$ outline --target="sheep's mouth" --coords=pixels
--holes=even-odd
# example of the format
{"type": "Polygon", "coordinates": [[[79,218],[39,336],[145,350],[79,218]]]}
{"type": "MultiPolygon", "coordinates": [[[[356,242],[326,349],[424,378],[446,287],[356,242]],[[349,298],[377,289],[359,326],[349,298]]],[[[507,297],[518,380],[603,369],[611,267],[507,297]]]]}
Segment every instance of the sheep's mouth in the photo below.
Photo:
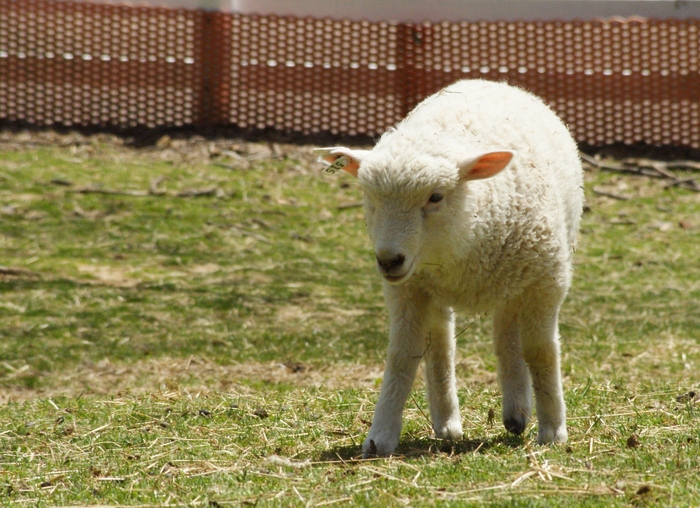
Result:
{"type": "Polygon", "coordinates": [[[399,275],[395,275],[384,273],[381,274],[387,282],[394,285],[398,285],[406,281],[412,275],[413,271],[413,263],[408,268],[403,274],[399,275]]]}

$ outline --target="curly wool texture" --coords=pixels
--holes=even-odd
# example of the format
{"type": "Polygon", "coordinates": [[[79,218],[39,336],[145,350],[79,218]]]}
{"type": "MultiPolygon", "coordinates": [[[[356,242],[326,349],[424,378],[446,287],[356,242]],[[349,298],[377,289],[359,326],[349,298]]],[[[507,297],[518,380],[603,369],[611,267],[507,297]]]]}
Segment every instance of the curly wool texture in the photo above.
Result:
{"type": "Polygon", "coordinates": [[[577,148],[566,127],[543,102],[529,93],[505,84],[483,81],[460,81],[425,100],[398,125],[387,132],[370,152],[339,147],[320,149],[323,160],[333,163],[339,156],[348,159],[344,171],[357,176],[365,194],[366,225],[373,244],[379,273],[384,277],[384,294],[390,320],[389,343],[384,378],[372,425],[363,446],[364,454],[391,455],[399,443],[403,407],[408,397],[420,361],[424,359],[428,403],[435,437],[453,440],[463,436],[455,376],[454,308],[492,314],[495,352],[503,398],[503,424],[508,431],[519,434],[525,430],[532,412],[533,391],[536,399],[539,443],[559,443],[567,441],[566,414],[559,365],[558,312],[571,283],[573,251],[583,205],[583,179],[577,148]]]}
{"type": "Polygon", "coordinates": [[[421,262],[411,283],[432,287],[455,307],[485,313],[518,294],[535,280],[554,279],[557,284],[569,285],[571,254],[574,248],[583,204],[582,173],[575,143],[558,117],[538,97],[505,84],[479,80],[459,82],[426,99],[395,128],[386,133],[361,163],[357,176],[368,195],[384,202],[392,201],[409,206],[413,201],[410,197],[428,189],[439,188],[454,189],[449,201],[451,221],[439,225],[443,238],[423,243],[420,254],[421,262]],[[460,186],[457,164],[470,155],[505,148],[514,150],[516,155],[508,167],[493,178],[468,182],[460,186]]]}

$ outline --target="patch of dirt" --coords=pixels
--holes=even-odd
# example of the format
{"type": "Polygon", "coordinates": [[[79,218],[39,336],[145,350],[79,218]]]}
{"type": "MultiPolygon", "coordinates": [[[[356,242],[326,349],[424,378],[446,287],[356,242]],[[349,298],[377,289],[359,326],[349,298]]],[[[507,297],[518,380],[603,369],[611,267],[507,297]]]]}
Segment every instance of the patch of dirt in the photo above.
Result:
{"type": "MultiPolygon", "coordinates": [[[[333,364],[325,366],[310,365],[293,362],[249,362],[227,365],[220,365],[200,356],[182,360],[170,358],[150,359],[130,364],[115,364],[106,359],[96,363],[85,363],[64,371],[39,375],[42,387],[34,389],[19,387],[0,387],[0,403],[58,396],[103,395],[127,392],[135,393],[182,387],[189,390],[210,389],[225,391],[234,386],[251,381],[271,384],[290,384],[305,386],[336,388],[359,387],[376,387],[383,374],[383,367],[376,365],[348,364],[333,364]]],[[[26,369],[16,369],[16,376],[36,374],[26,369]]]]}
{"type": "Polygon", "coordinates": [[[346,318],[350,320],[355,320],[359,317],[365,315],[367,312],[361,309],[336,309],[332,312],[328,311],[308,310],[301,306],[295,305],[285,305],[277,310],[277,320],[281,323],[303,323],[311,320],[316,322],[333,320],[336,322],[343,322],[346,318]]]}
{"type": "MultiPolygon", "coordinates": [[[[84,395],[116,395],[122,393],[148,393],[156,389],[169,390],[183,388],[189,390],[214,390],[224,392],[232,389],[245,390],[245,384],[251,382],[271,385],[288,384],[303,387],[325,387],[330,389],[357,388],[376,390],[380,387],[383,376],[383,366],[354,363],[334,363],[326,365],[306,364],[295,362],[248,362],[226,365],[221,365],[201,356],[187,359],[164,358],[144,360],[130,364],[115,364],[106,359],[96,363],[86,362],[65,371],[38,374],[27,367],[14,370],[6,379],[28,375],[38,376],[41,380],[41,388],[28,388],[17,386],[0,386],[0,403],[15,402],[37,398],[49,398],[59,396],[74,397],[84,395]]],[[[485,370],[480,359],[468,357],[460,360],[457,366],[458,386],[480,384],[490,385],[496,382],[496,374],[485,370]]],[[[416,378],[416,389],[423,389],[423,374],[420,370],[416,378]]]]}
{"type": "Polygon", "coordinates": [[[206,137],[188,132],[155,134],[148,140],[126,135],[122,136],[106,133],[83,133],[78,131],[34,130],[6,129],[0,131],[0,150],[17,151],[43,147],[62,147],[67,149],[74,162],[83,162],[93,155],[108,151],[120,160],[128,160],[134,158],[192,164],[197,163],[210,163],[234,171],[247,171],[257,162],[267,160],[290,160],[297,163],[290,165],[289,170],[300,173],[319,172],[322,166],[316,162],[317,157],[312,153],[312,149],[320,144],[308,139],[288,140],[283,137],[253,140],[246,138],[235,132],[223,132],[218,136],[206,137]]]}
{"type": "Polygon", "coordinates": [[[78,272],[91,275],[101,283],[111,286],[126,288],[136,287],[141,281],[141,280],[130,277],[128,272],[132,271],[127,268],[103,265],[83,264],[77,264],[78,272]]]}

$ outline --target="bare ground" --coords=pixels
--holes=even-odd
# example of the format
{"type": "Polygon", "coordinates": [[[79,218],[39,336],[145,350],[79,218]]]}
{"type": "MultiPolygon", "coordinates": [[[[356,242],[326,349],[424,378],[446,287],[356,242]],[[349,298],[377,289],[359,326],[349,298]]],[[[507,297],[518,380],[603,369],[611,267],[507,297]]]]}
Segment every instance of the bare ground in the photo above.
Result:
{"type": "MultiPolygon", "coordinates": [[[[35,398],[50,398],[60,396],[74,397],[82,395],[97,395],[151,392],[155,390],[184,389],[190,391],[206,390],[226,391],[235,386],[238,391],[250,383],[269,385],[284,384],[297,387],[323,387],[331,389],[355,388],[374,389],[379,387],[383,374],[383,366],[356,363],[308,364],[293,362],[247,362],[223,365],[201,356],[186,358],[154,358],[127,364],[116,364],[105,358],[98,363],[84,362],[69,370],[47,373],[32,372],[28,366],[13,370],[6,379],[37,375],[44,378],[41,388],[33,388],[17,386],[0,386],[0,403],[15,402],[35,398]]],[[[496,374],[485,369],[480,358],[476,357],[460,358],[457,367],[459,385],[493,385],[496,381],[496,374]]],[[[421,383],[422,375],[419,371],[416,382],[421,383]]]]}

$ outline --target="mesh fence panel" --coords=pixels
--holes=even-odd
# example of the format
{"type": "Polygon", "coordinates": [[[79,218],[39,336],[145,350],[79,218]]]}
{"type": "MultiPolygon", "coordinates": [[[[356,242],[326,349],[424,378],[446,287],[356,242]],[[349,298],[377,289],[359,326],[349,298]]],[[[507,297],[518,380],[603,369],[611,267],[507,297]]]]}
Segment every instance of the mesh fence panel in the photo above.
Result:
{"type": "Polygon", "coordinates": [[[597,145],[621,142],[700,147],[700,20],[621,20],[613,21],[396,24],[233,14],[147,7],[135,7],[48,0],[0,0],[0,117],[1,121],[104,127],[234,126],[311,133],[377,135],[399,120],[425,96],[463,77],[509,81],[542,96],[564,119],[580,142],[597,145]]]}

